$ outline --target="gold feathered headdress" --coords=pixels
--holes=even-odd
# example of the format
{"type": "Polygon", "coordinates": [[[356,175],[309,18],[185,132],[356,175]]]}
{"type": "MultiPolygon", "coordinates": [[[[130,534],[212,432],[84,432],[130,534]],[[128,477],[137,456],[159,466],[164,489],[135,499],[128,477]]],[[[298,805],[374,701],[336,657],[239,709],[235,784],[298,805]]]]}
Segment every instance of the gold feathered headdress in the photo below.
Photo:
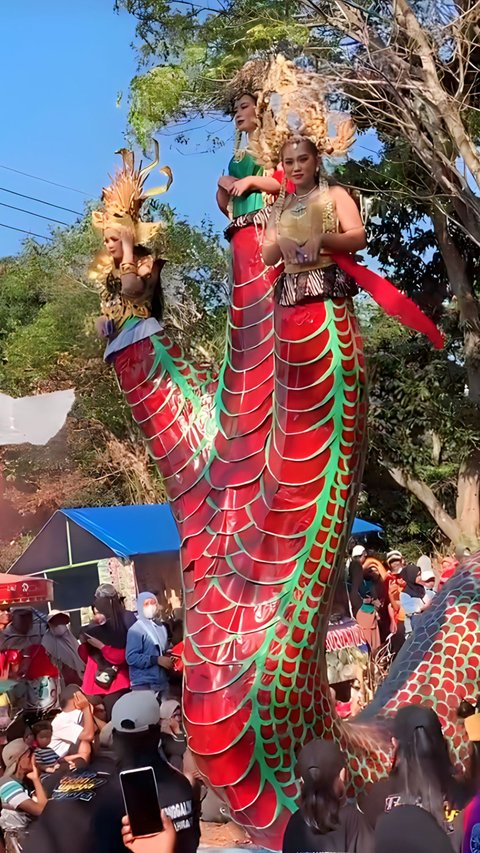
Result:
{"type": "MultiPolygon", "coordinates": [[[[140,219],[141,208],[147,199],[167,192],[173,180],[173,175],[169,166],[163,166],[159,171],[167,177],[167,182],[163,185],[145,190],[144,185],[149,174],[159,163],[159,143],[154,139],[155,156],[153,161],[142,169],[142,162],[137,169],[133,152],[125,149],[114,152],[122,156],[122,166],[115,174],[110,185],[102,190],[103,210],[92,211],[92,221],[95,228],[103,233],[107,228],[128,229],[133,235],[135,244],[149,248],[158,233],[164,226],[162,222],[145,222],[140,219]]],[[[96,256],[90,268],[89,277],[94,280],[102,279],[111,266],[111,256],[103,249],[96,256]]]]}
{"type": "Polygon", "coordinates": [[[253,59],[248,61],[237,71],[233,77],[219,93],[218,105],[227,113],[233,113],[235,102],[244,95],[248,94],[256,99],[261,92],[263,87],[266,72],[269,64],[268,60],[262,59],[253,59]]]}
{"type": "Polygon", "coordinates": [[[250,142],[249,148],[256,161],[267,169],[275,169],[280,161],[282,148],[289,139],[297,137],[305,137],[312,141],[321,155],[344,155],[353,143],[355,132],[354,125],[350,119],[340,122],[334,135],[329,134],[329,117],[325,105],[325,90],[318,75],[298,68],[279,54],[268,65],[261,90],[258,95],[257,106],[258,128],[250,142]]]}

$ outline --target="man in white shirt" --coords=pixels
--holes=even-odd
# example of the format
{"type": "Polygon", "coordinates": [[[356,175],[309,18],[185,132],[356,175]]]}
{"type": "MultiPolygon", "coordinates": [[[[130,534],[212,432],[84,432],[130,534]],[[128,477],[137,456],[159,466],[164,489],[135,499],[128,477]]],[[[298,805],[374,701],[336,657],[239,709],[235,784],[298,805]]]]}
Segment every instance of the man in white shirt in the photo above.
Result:
{"type": "Polygon", "coordinates": [[[81,758],[88,762],[91,755],[91,746],[95,733],[95,724],[91,708],[87,699],[77,685],[69,685],[61,692],[60,701],[61,712],[52,720],[52,739],[49,747],[62,759],[67,756],[74,758],[81,758]]]}

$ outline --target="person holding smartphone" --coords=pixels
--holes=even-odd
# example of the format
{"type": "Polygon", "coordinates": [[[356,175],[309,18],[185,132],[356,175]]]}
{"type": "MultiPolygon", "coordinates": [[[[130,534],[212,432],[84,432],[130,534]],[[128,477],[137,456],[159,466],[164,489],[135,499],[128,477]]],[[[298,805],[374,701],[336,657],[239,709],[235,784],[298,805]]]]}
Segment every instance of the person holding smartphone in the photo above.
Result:
{"type": "MultiPolygon", "coordinates": [[[[172,821],[176,834],[175,853],[196,853],[200,838],[199,811],[196,807],[192,786],[186,777],[176,770],[163,759],[158,749],[161,734],[160,723],[160,708],[153,691],[136,691],[125,695],[118,700],[112,711],[113,740],[113,748],[117,758],[121,778],[137,771],[139,775],[138,793],[142,791],[140,783],[144,784],[147,770],[153,771],[158,795],[158,805],[172,821]]],[[[146,798],[144,794],[132,799],[126,795],[126,787],[124,787],[124,801],[135,813],[129,814],[130,822],[134,823],[138,813],[139,820],[137,834],[142,833],[142,820],[149,816],[144,815],[146,798]]],[[[135,792],[135,785],[131,784],[129,790],[135,792]]],[[[151,834],[151,825],[146,827],[151,834]]]]}

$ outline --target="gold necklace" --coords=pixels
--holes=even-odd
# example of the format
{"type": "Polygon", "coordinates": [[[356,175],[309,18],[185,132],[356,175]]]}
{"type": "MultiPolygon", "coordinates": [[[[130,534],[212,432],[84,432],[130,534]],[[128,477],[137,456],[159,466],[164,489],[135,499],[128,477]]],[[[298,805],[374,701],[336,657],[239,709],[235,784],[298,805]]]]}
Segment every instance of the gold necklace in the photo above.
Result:
{"type": "Polygon", "coordinates": [[[317,184],[306,193],[301,195],[294,194],[297,201],[290,210],[291,214],[296,218],[301,218],[306,212],[308,207],[303,200],[311,196],[314,191],[318,189],[317,184]]]}

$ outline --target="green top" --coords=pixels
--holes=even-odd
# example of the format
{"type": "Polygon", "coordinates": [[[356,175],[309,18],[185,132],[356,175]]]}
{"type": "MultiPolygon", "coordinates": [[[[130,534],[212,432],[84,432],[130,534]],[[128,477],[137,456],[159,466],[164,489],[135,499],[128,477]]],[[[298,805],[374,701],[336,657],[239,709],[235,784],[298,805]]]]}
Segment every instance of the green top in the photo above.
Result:
{"type": "MultiPolygon", "coordinates": [[[[232,159],[229,164],[229,175],[239,179],[251,176],[263,176],[264,172],[263,167],[257,164],[251,154],[247,153],[243,158],[238,161],[232,159]]],[[[233,218],[263,209],[264,205],[263,193],[254,191],[237,198],[233,198],[233,218]]]]}

